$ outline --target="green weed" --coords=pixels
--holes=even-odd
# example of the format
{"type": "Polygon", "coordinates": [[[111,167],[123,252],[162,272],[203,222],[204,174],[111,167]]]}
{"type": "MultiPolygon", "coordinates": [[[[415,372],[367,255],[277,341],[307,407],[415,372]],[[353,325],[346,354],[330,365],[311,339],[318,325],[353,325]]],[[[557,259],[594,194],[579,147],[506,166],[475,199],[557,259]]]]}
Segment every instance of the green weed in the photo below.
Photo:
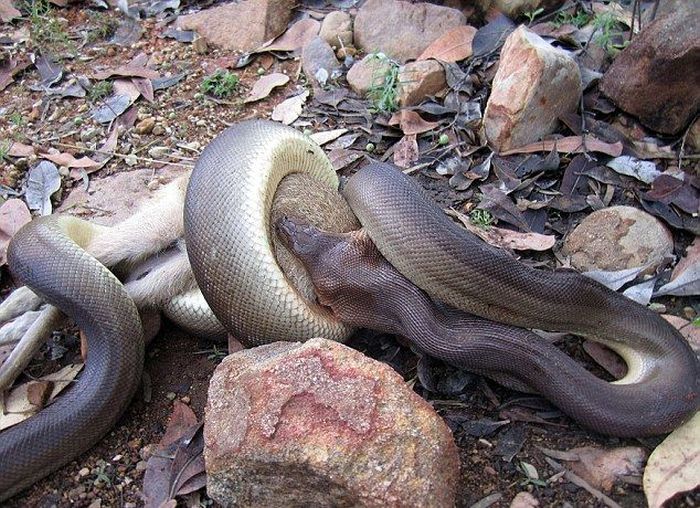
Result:
{"type": "Polygon", "coordinates": [[[23,9],[28,18],[30,25],[29,29],[31,42],[35,47],[49,52],[55,56],[75,49],[63,24],[55,15],[48,0],[26,0],[23,6],[23,9]]]}
{"type": "Polygon", "coordinates": [[[474,209],[470,214],[470,221],[476,226],[485,229],[489,228],[493,224],[495,220],[492,214],[488,210],[480,209],[474,209]]]}
{"type": "Polygon", "coordinates": [[[17,127],[21,127],[25,125],[26,121],[24,117],[21,112],[15,111],[9,115],[8,119],[11,124],[17,126],[17,127]]]}
{"type": "Polygon", "coordinates": [[[553,21],[554,26],[558,28],[565,24],[569,24],[574,26],[578,28],[581,28],[588,24],[593,18],[591,14],[581,10],[582,11],[578,11],[574,14],[567,12],[562,12],[557,15],[553,21]]]}
{"type": "Polygon", "coordinates": [[[232,95],[236,89],[239,82],[239,77],[235,74],[229,72],[229,71],[218,70],[204,79],[201,84],[201,91],[206,94],[222,99],[232,95]]]}
{"type": "Polygon", "coordinates": [[[525,12],[523,15],[528,19],[528,25],[532,24],[533,23],[535,18],[541,14],[543,11],[544,13],[544,8],[539,8],[532,11],[525,12]]]}
{"type": "Polygon", "coordinates": [[[97,81],[88,91],[88,99],[94,103],[99,101],[107,97],[112,93],[113,89],[113,83],[110,81],[97,81]]]}
{"type": "Polygon", "coordinates": [[[118,23],[113,19],[101,12],[88,11],[88,17],[91,22],[92,27],[88,29],[87,40],[88,43],[94,43],[98,41],[104,41],[113,35],[117,29],[118,23]]]}
{"type": "Polygon", "coordinates": [[[381,53],[375,53],[370,55],[370,60],[375,59],[381,63],[386,65],[380,65],[376,67],[378,69],[372,77],[372,85],[368,92],[368,96],[375,110],[384,113],[388,113],[398,110],[399,65],[381,53]]]}
{"type": "Polygon", "coordinates": [[[629,44],[629,41],[618,42],[623,32],[618,29],[618,21],[612,13],[608,12],[604,13],[598,14],[593,18],[594,33],[595,37],[593,39],[598,45],[605,49],[607,53],[611,55],[624,48],[629,44]]]}

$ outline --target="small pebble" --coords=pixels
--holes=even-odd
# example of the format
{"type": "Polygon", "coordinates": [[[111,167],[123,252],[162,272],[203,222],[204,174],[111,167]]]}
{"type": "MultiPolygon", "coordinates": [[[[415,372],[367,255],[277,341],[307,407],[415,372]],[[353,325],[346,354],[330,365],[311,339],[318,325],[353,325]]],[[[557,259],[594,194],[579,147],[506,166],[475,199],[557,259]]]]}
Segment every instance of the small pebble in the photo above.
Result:
{"type": "Polygon", "coordinates": [[[685,317],[689,320],[693,320],[697,316],[697,312],[692,307],[688,306],[683,308],[683,313],[685,317]]]}
{"type": "Polygon", "coordinates": [[[123,455],[121,454],[116,454],[112,459],[113,462],[117,462],[121,460],[123,457],[123,455]]]}
{"type": "Polygon", "coordinates": [[[145,471],[147,468],[147,462],[146,460],[142,460],[137,463],[135,468],[137,472],[138,471],[145,471]]]}
{"type": "Polygon", "coordinates": [[[127,165],[128,166],[132,167],[136,165],[138,161],[137,157],[136,155],[132,153],[133,154],[128,154],[124,159],[124,161],[127,165]]]}
{"type": "Polygon", "coordinates": [[[158,136],[159,136],[165,133],[165,129],[162,125],[158,124],[159,125],[155,125],[152,131],[152,134],[158,136]]]}
{"type": "Polygon", "coordinates": [[[184,396],[179,400],[185,404],[189,404],[191,400],[189,396],[184,396]]]}
{"type": "Polygon", "coordinates": [[[139,134],[147,134],[153,131],[155,124],[155,118],[151,116],[144,119],[137,123],[135,127],[135,132],[139,134]]]}
{"type": "Polygon", "coordinates": [[[667,307],[663,304],[655,302],[653,302],[649,304],[648,308],[653,311],[659,313],[666,313],[667,309],[667,307]]]}
{"type": "Polygon", "coordinates": [[[174,400],[176,398],[176,394],[173,392],[168,392],[166,395],[166,397],[170,400],[174,400]]]}
{"type": "Polygon", "coordinates": [[[85,477],[90,474],[90,469],[86,467],[83,467],[78,473],[80,477],[85,477]]]}

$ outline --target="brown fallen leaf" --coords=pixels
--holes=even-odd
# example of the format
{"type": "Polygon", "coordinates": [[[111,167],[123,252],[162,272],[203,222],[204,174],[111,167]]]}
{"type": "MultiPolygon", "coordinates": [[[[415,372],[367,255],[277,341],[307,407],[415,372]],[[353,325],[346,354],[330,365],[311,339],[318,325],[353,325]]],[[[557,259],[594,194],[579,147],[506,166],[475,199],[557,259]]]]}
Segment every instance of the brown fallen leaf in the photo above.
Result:
{"type": "Polygon", "coordinates": [[[300,51],[302,47],[313,39],[319,32],[321,25],[319,21],[309,18],[298,21],[295,23],[283,34],[269,43],[264,45],[253,52],[254,53],[270,51],[300,51]]]}
{"type": "Polygon", "coordinates": [[[0,208],[0,266],[5,265],[7,261],[7,247],[11,239],[18,230],[25,224],[31,221],[31,213],[22,199],[12,198],[6,201],[0,208]]]}
{"type": "Polygon", "coordinates": [[[21,384],[13,388],[5,398],[0,400],[0,430],[13,426],[27,419],[37,412],[38,408],[28,400],[29,385],[37,381],[46,381],[53,382],[53,388],[47,402],[54,399],[61,391],[73,381],[83,366],[82,362],[77,364],[69,365],[54,373],[42,377],[35,381],[21,384]]]}
{"type": "Polygon", "coordinates": [[[14,19],[21,17],[21,12],[15,8],[11,0],[0,0],[0,20],[5,23],[12,21],[14,19]]]}
{"type": "Polygon", "coordinates": [[[327,154],[335,171],[340,171],[363,156],[363,152],[355,150],[341,148],[337,148],[332,150],[327,154]]]}
{"type": "Polygon", "coordinates": [[[690,420],[670,434],[652,453],[647,463],[643,478],[643,489],[650,508],[660,508],[664,502],[676,494],[696,488],[700,483],[700,421],[700,412],[697,412],[690,420]]]}
{"type": "Polygon", "coordinates": [[[7,86],[13,82],[14,77],[32,64],[31,60],[28,58],[23,58],[20,60],[9,59],[3,60],[0,64],[0,91],[4,90],[7,86]]]}
{"type": "Polygon", "coordinates": [[[126,65],[93,72],[92,78],[96,80],[103,80],[114,76],[143,78],[154,79],[160,77],[160,74],[156,71],[143,66],[139,66],[131,64],[126,65]]]}
{"type": "Polygon", "coordinates": [[[467,216],[455,210],[451,209],[445,212],[446,214],[456,218],[463,224],[466,229],[488,243],[499,248],[514,250],[524,250],[545,251],[551,249],[555,243],[556,239],[554,235],[547,235],[531,232],[524,233],[492,226],[487,229],[479,227],[473,224],[467,216]]]}
{"type": "Polygon", "coordinates": [[[583,348],[586,353],[610,374],[616,379],[620,379],[624,377],[628,370],[626,364],[615,352],[603,345],[594,341],[586,340],[583,344],[583,348]]]}
{"type": "Polygon", "coordinates": [[[472,55],[472,41],[477,31],[474,27],[467,25],[463,25],[454,28],[445,33],[429,45],[417,59],[418,61],[432,58],[441,61],[454,63],[466,59],[472,55]]]}
{"type": "Polygon", "coordinates": [[[71,154],[67,152],[62,153],[39,153],[40,157],[44,158],[53,162],[59,166],[64,166],[70,168],[87,168],[99,166],[99,163],[94,161],[86,156],[77,159],[71,154]]]}
{"type": "Polygon", "coordinates": [[[648,453],[640,447],[622,447],[609,449],[587,446],[564,451],[560,451],[540,448],[545,455],[569,462],[567,468],[595,488],[607,492],[611,491],[614,484],[621,476],[640,476],[648,453]]]}
{"type": "Polygon", "coordinates": [[[395,146],[393,157],[394,164],[402,168],[407,168],[413,166],[418,159],[420,155],[415,133],[411,135],[405,135],[395,146]]]}
{"type": "Polygon", "coordinates": [[[10,145],[7,155],[13,157],[29,157],[35,155],[35,151],[33,147],[16,141],[13,141],[10,145]]]}
{"type": "Polygon", "coordinates": [[[281,122],[288,125],[294,122],[301,114],[303,106],[309,95],[309,91],[304,91],[303,93],[296,95],[285,100],[274,108],[272,114],[272,120],[281,122]]]}
{"type": "Polygon", "coordinates": [[[700,326],[696,326],[692,322],[677,316],[664,314],[660,316],[663,318],[678,330],[689,343],[691,347],[696,353],[700,355],[700,326]]]}
{"type": "Polygon", "coordinates": [[[623,146],[621,142],[612,143],[607,143],[600,140],[589,135],[583,136],[574,136],[566,137],[555,140],[545,140],[505,151],[498,154],[503,156],[524,153],[549,152],[553,150],[563,153],[582,153],[586,151],[599,152],[615,157],[621,156],[623,146]]]}
{"type": "Polygon", "coordinates": [[[180,439],[187,433],[188,429],[197,423],[197,418],[193,410],[187,405],[177,400],[173,401],[173,410],[169,418],[167,427],[165,432],[159,443],[159,448],[163,449],[173,443],[180,439]]]}
{"type": "Polygon", "coordinates": [[[50,396],[54,386],[53,382],[49,381],[37,381],[35,382],[29,382],[27,389],[27,401],[38,409],[42,409],[44,407],[50,396]]]}
{"type": "Polygon", "coordinates": [[[389,125],[399,125],[402,131],[406,135],[414,135],[423,133],[434,129],[440,124],[437,122],[430,122],[423,119],[417,112],[403,109],[393,114],[389,121],[389,125]]]}
{"type": "Polygon", "coordinates": [[[244,103],[254,102],[267,97],[275,87],[283,86],[289,81],[290,77],[282,73],[271,73],[273,74],[266,75],[262,77],[254,84],[248,97],[244,101],[244,103]]]}
{"type": "Polygon", "coordinates": [[[206,477],[203,454],[204,443],[201,423],[196,423],[196,418],[191,409],[184,404],[176,402],[174,409],[164,436],[159,444],[158,451],[149,459],[144,477],[143,492],[146,507],[176,506],[171,502],[179,495],[183,495],[198,490],[206,485],[206,477]]]}
{"type": "Polygon", "coordinates": [[[663,295],[686,296],[691,296],[700,295],[700,241],[697,236],[693,242],[687,249],[685,256],[679,262],[673,270],[670,282],[661,287],[655,294],[655,296],[663,295]]]}

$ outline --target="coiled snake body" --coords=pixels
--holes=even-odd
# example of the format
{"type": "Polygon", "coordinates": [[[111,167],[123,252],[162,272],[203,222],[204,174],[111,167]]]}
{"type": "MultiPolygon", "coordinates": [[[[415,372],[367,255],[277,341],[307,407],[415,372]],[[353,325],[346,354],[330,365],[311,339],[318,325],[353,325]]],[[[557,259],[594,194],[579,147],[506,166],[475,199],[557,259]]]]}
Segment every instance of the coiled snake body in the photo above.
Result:
{"type": "MultiPolygon", "coordinates": [[[[230,332],[252,345],[279,340],[302,340],[320,335],[342,341],[357,325],[403,334],[428,353],[495,377],[506,375],[544,394],[577,420],[601,432],[625,436],[668,432],[698,409],[699,363],[680,335],[654,313],[575,273],[545,273],[525,268],[510,257],[478,242],[456,227],[399,172],[385,165],[371,165],[352,178],[344,194],[364,227],[363,233],[344,233],[355,227],[342,202],[333,198],[339,181],[321,148],[293,129],[265,121],[248,121],[223,131],[203,152],[191,177],[185,204],[185,234],[188,252],[198,285],[217,317],[230,332]],[[625,357],[630,371],[621,384],[609,384],[594,378],[569,358],[533,337],[529,332],[469,315],[464,311],[512,325],[576,332],[608,344],[625,357]],[[297,212],[276,204],[275,191],[287,174],[307,174],[300,186],[314,187],[325,207],[297,212]],[[329,209],[336,211],[328,220],[306,224],[308,216],[325,215],[329,209]],[[425,293],[462,310],[439,309],[425,293]],[[319,231],[337,220],[341,223],[333,235],[319,231]],[[278,225],[288,252],[271,231],[278,225]],[[283,260],[288,272],[281,271],[277,260],[283,260]],[[319,303],[309,289],[314,285],[318,293],[319,303]]],[[[72,317],[89,337],[88,366],[75,387],[49,407],[23,423],[0,434],[0,499],[5,499],[69,461],[95,443],[115,423],[139,384],[143,359],[143,343],[136,309],[115,277],[80,248],[85,242],[73,218],[50,218],[33,221],[14,237],[7,256],[14,276],[72,317]]],[[[293,195],[292,204],[304,201],[293,195]]]]}

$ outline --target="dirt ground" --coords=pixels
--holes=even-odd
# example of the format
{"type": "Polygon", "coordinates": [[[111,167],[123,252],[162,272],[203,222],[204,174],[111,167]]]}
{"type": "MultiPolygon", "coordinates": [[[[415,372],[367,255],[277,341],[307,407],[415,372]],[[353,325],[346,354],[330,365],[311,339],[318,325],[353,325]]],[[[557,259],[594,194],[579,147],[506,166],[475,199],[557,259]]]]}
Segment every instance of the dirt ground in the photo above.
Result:
{"type": "MultiPolygon", "coordinates": [[[[603,437],[582,429],[541,400],[499,387],[494,383],[437,365],[430,368],[437,391],[429,392],[420,386],[417,357],[392,338],[361,331],[350,343],[370,356],[392,363],[434,406],[452,428],[460,451],[462,466],[458,506],[470,506],[490,495],[494,506],[507,506],[518,492],[529,491],[545,506],[604,506],[603,502],[561,476],[547,463],[540,447],[563,450],[589,445],[608,447],[631,445],[653,450],[660,439],[626,440],[603,437]],[[554,477],[552,483],[534,482],[523,473],[521,462],[533,465],[542,481],[554,477]],[[476,431],[464,424],[478,420],[509,423],[476,431]]],[[[202,418],[209,378],[226,349],[192,337],[167,324],[147,350],[143,387],[119,423],[96,447],[8,502],[7,506],[52,507],[140,506],[144,460],[151,444],[159,442],[176,399],[186,403],[202,418]]],[[[264,117],[288,94],[294,83],[273,93],[268,100],[243,107],[239,97],[226,101],[203,100],[197,96],[203,77],[228,61],[234,61],[234,56],[214,49],[200,55],[190,46],[159,36],[154,20],[146,20],[144,36],[133,47],[119,48],[97,41],[79,48],[80,58],[66,60],[63,65],[75,75],[89,75],[96,67],[123,65],[143,50],[165,64],[161,68],[186,74],[178,85],[157,93],[154,104],[140,99],[135,106],[138,119],[153,116],[173,133],[165,136],[128,134],[121,140],[144,151],[157,144],[174,149],[177,141],[204,144],[231,122],[252,117],[264,117]]],[[[87,98],[46,100],[42,93],[27,88],[39,78],[35,70],[28,70],[0,94],[0,104],[9,110],[0,121],[0,136],[43,145],[58,136],[63,143],[80,145],[80,132],[93,128],[103,129],[89,117],[87,98]],[[14,124],[6,120],[15,111],[25,120],[14,124]]],[[[257,78],[259,65],[295,77],[299,71],[299,61],[271,59],[238,70],[243,94],[257,78]]],[[[637,507],[646,505],[638,476],[615,486],[609,496],[623,507],[637,507]]],[[[69,8],[58,11],[75,34],[90,33],[97,24],[87,9],[69,8]]],[[[99,180],[134,171],[118,158],[90,178],[99,180]]],[[[11,164],[2,165],[2,183],[10,187],[20,184],[24,172],[11,164]]],[[[449,188],[422,178],[441,202],[450,203],[454,197],[449,188]]],[[[700,489],[672,500],[670,506],[700,506],[700,489]]],[[[210,506],[214,503],[200,492],[181,500],[181,506],[210,506]]],[[[167,163],[147,162],[136,167],[151,170],[154,180],[167,171],[167,163]]],[[[70,347],[62,361],[67,361],[76,350],[78,342],[70,330],[59,342],[70,347]]],[[[670,308],[681,308],[690,302],[681,300],[667,300],[670,308]]],[[[1,277],[4,289],[12,287],[5,267],[1,277]]],[[[65,178],[64,189],[82,186],[81,181],[69,182],[65,178]]],[[[584,354],[576,344],[570,347],[576,357],[583,358],[584,354]]],[[[79,212],[88,217],[102,212],[87,208],[79,212]]],[[[323,124],[325,119],[311,119],[315,127],[323,124]]]]}

